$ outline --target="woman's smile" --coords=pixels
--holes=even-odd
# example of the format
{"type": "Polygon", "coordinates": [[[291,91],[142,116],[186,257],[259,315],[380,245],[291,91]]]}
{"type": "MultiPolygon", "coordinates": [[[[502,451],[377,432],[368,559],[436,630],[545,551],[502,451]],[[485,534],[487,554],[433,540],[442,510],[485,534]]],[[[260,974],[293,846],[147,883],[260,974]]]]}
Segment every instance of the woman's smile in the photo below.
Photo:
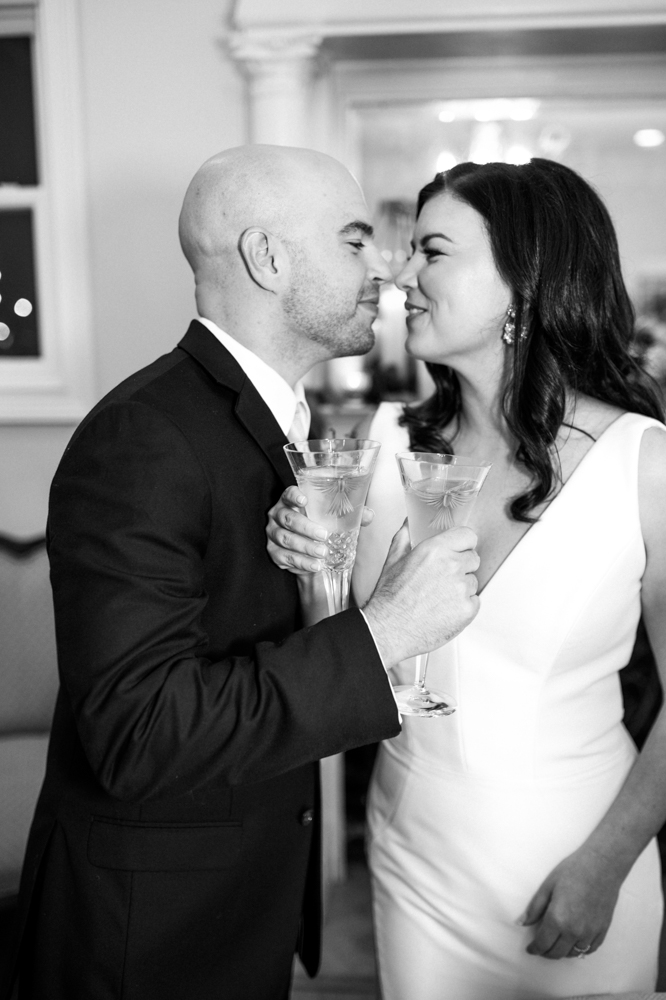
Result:
{"type": "Polygon", "coordinates": [[[420,315],[426,312],[425,308],[414,303],[407,299],[405,303],[405,308],[407,311],[407,323],[416,318],[420,315]]]}

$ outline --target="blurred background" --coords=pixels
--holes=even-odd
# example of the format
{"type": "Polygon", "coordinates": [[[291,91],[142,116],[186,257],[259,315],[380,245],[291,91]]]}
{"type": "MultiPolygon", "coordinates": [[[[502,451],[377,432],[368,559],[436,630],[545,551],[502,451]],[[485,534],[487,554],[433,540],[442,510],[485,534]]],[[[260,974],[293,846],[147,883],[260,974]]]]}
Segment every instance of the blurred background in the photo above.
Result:
{"type": "MultiPolygon", "coordinates": [[[[194,313],[191,276],[177,242],[177,220],[184,191],[197,166],[220,149],[253,141],[305,145],[330,153],[347,164],[364,187],[383,255],[396,274],[408,254],[416,193],[437,172],[463,160],[523,162],[534,156],[553,157],[580,172],[602,194],[616,223],[625,274],[637,312],[636,351],[663,386],[666,379],[666,0],[365,0],[0,0],[0,534],[14,542],[13,559],[44,534],[49,484],[66,443],[83,414],[118,381],[176,345],[194,313]]],[[[392,285],[382,291],[376,347],[364,358],[333,361],[311,372],[306,385],[322,430],[346,434],[382,399],[415,399],[429,393],[427,371],[405,355],[403,295],[392,285]]],[[[362,858],[364,796],[372,749],[325,764],[327,884],[339,884],[362,858]]],[[[355,942],[339,945],[347,959],[360,940],[365,942],[357,979],[364,996],[373,991],[366,889],[361,885],[355,942]]],[[[340,919],[349,928],[355,919],[347,909],[340,919]]],[[[29,816],[32,801],[28,793],[21,817],[29,816]]]]}
{"type": "MultiPolygon", "coordinates": [[[[250,141],[300,144],[330,152],[350,167],[364,186],[384,255],[396,272],[407,254],[416,192],[439,170],[466,159],[519,162],[537,154],[558,159],[582,173],[603,195],[616,222],[627,280],[639,314],[638,347],[657,376],[663,378],[666,281],[666,0],[480,0],[473,5],[466,0],[281,0],[280,4],[254,0],[0,0],[0,531],[23,537],[43,532],[49,481],[72,430],[85,411],[119,380],[175,345],[193,314],[191,278],[175,237],[177,218],[186,184],[202,161],[220,149],[250,141]]],[[[341,359],[310,374],[307,387],[326,424],[343,433],[379,398],[412,398],[428,392],[428,375],[405,356],[402,295],[389,285],[383,291],[376,347],[365,359],[341,359]]]]}

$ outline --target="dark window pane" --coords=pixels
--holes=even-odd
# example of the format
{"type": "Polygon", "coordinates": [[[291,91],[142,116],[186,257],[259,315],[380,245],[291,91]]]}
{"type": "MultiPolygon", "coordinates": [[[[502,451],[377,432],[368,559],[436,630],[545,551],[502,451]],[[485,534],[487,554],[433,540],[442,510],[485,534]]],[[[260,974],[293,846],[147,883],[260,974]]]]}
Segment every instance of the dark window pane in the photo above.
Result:
{"type": "Polygon", "coordinates": [[[0,360],[6,356],[39,356],[38,315],[33,243],[33,227],[32,210],[28,209],[0,210],[0,360]]]}
{"type": "Polygon", "coordinates": [[[31,41],[29,36],[11,37],[0,37],[0,183],[12,183],[24,185],[34,185],[38,184],[36,150],[32,68],[31,41]]]}

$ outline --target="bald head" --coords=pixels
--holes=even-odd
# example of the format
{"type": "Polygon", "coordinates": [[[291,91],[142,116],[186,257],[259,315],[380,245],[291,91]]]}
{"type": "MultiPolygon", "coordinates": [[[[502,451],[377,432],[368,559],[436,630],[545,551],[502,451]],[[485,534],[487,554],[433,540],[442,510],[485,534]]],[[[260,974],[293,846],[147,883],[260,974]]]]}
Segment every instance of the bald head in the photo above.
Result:
{"type": "Polygon", "coordinates": [[[186,193],[179,224],[181,245],[195,275],[197,305],[201,316],[212,320],[290,380],[300,377],[317,361],[344,354],[365,353],[373,344],[372,322],[377,312],[378,284],[390,275],[372,240],[372,230],[363,194],[350,173],[335,159],[311,150],[262,145],[251,145],[228,150],[209,159],[197,172],[186,193]]]}
{"type": "Polygon", "coordinates": [[[227,265],[236,254],[240,235],[252,226],[267,229],[276,236],[289,242],[298,240],[315,212],[321,212],[332,195],[344,191],[362,201],[362,193],[345,167],[329,156],[311,150],[267,145],[248,145],[227,150],[212,157],[198,170],[187,190],[179,221],[179,235],[183,251],[195,274],[201,276],[210,262],[226,258],[227,265]]]}

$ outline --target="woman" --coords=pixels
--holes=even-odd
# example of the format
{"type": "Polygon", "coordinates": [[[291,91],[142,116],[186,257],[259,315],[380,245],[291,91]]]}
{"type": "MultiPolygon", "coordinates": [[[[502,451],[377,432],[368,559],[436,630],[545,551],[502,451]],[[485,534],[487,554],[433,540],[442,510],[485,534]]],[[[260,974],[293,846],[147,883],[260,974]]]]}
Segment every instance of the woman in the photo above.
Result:
{"type": "MultiPolygon", "coordinates": [[[[633,314],[622,279],[613,224],[595,192],[571,169],[537,158],[524,166],[462,164],[435,178],[419,195],[413,255],[396,281],[407,294],[408,353],[427,361],[437,389],[428,401],[401,411],[394,403],[380,406],[369,433],[384,445],[368,502],[378,513],[361,535],[354,584],[360,605],[368,598],[404,509],[394,453],[403,450],[451,452],[494,463],[468,523],[478,533],[480,613],[462,634],[430,657],[427,683],[456,697],[460,711],[446,719],[405,718],[401,735],[380,748],[369,804],[370,845],[378,955],[384,1000],[523,1000],[654,988],[661,915],[659,864],[654,836],[666,818],[666,715],[661,712],[639,757],[623,725],[618,671],[629,659],[641,609],[663,681],[666,674],[666,442],[658,396],[630,354],[633,314]]],[[[295,513],[294,489],[270,514],[269,547],[281,566],[288,558],[275,545],[289,522],[292,570],[313,567],[313,527],[295,513]]],[[[399,682],[410,682],[412,665],[397,670],[399,682]]]]}

